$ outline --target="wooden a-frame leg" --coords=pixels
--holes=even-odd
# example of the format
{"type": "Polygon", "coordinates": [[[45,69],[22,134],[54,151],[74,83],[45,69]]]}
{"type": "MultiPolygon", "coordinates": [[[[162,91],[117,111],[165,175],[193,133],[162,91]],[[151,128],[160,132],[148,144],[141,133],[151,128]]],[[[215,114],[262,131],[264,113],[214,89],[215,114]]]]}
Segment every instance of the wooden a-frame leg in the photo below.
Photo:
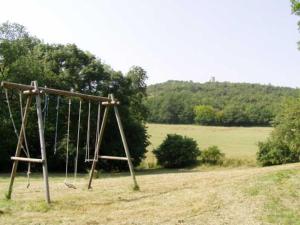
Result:
{"type": "Polygon", "coordinates": [[[123,128],[121,120],[117,106],[115,104],[114,109],[114,110],[118,125],[121,136],[122,141],[123,145],[126,155],[130,171],[131,175],[133,179],[134,185],[134,190],[139,189],[139,187],[136,180],[133,164],[132,163],[130,154],[126,139],[123,128]]]}
{"type": "Polygon", "coordinates": [[[88,189],[91,189],[91,187],[93,176],[97,161],[98,161],[99,152],[101,143],[103,138],[104,131],[107,121],[108,114],[109,110],[109,106],[106,106],[105,109],[101,126],[100,131],[98,137],[98,139],[94,154],[94,158],[90,172],[89,182],[88,185],[88,189]]]}
{"type": "MultiPolygon", "coordinates": [[[[26,104],[23,117],[24,118],[22,123],[19,135],[17,147],[16,148],[15,157],[19,157],[21,152],[22,144],[23,146],[24,137],[24,133],[27,122],[28,115],[30,106],[32,101],[32,97],[30,94],[27,98],[26,104]]],[[[16,174],[18,165],[18,161],[17,160],[13,162],[13,165],[10,180],[9,189],[6,197],[11,200],[11,196],[13,188],[14,181],[16,174]]]]}
{"type": "Polygon", "coordinates": [[[46,201],[48,203],[50,203],[49,180],[48,182],[48,171],[47,162],[46,151],[44,135],[43,114],[42,116],[41,100],[40,93],[39,93],[37,81],[35,81],[33,82],[36,92],[38,93],[36,96],[36,106],[38,121],[38,125],[40,142],[41,154],[43,162],[42,169],[43,167],[43,173],[44,185],[46,201]]]}

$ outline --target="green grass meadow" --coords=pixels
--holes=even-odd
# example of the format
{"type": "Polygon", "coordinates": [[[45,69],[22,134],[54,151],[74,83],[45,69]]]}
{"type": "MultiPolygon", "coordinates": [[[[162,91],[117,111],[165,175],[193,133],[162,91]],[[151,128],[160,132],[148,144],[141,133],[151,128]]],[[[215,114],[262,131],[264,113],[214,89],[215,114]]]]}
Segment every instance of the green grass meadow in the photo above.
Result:
{"type": "Polygon", "coordinates": [[[178,134],[187,136],[192,138],[196,140],[199,146],[200,150],[212,145],[216,145],[226,154],[226,158],[234,159],[247,160],[245,161],[255,162],[256,153],[258,150],[257,142],[266,140],[273,128],[267,127],[221,127],[209,126],[187,125],[176,125],[154,124],[147,124],[151,144],[148,148],[147,158],[146,158],[144,163],[147,165],[151,165],[155,164],[155,158],[152,153],[153,149],[157,148],[162,142],[168,134],[178,134]]]}

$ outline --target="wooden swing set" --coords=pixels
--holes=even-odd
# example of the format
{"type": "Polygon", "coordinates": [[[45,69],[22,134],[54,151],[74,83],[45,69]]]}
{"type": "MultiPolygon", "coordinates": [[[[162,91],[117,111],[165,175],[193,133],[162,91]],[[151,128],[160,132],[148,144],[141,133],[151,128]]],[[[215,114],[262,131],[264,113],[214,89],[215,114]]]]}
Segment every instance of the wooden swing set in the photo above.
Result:
{"type": "Polygon", "coordinates": [[[104,97],[89,95],[72,91],[67,91],[49,88],[47,87],[39,87],[37,81],[32,81],[30,85],[26,85],[3,81],[1,85],[5,90],[7,102],[11,120],[14,128],[14,131],[18,139],[15,156],[11,157],[13,164],[7,198],[10,199],[12,194],[14,181],[17,172],[18,162],[28,162],[28,172],[27,170],[28,181],[27,188],[30,184],[29,178],[30,172],[30,165],[33,163],[42,163],[44,185],[46,202],[50,204],[50,196],[48,176],[48,171],[45,140],[44,134],[45,124],[46,110],[48,107],[48,95],[53,95],[57,96],[55,133],[54,154],[56,153],[57,147],[57,140],[58,136],[57,132],[58,128],[60,97],[64,97],[68,98],[68,111],[67,132],[66,155],[66,162],[65,185],[70,188],[77,188],[74,184],[68,182],[69,143],[70,135],[70,125],[71,103],[73,98],[79,98],[78,124],[75,161],[74,170],[74,181],[76,180],[77,172],[78,155],[79,147],[80,129],[82,105],[82,101],[88,101],[88,112],[87,135],[85,161],[88,162],[92,162],[92,164],[89,176],[88,189],[91,189],[94,172],[99,159],[110,160],[124,160],[128,162],[130,173],[132,177],[135,189],[138,188],[133,166],[125,135],[117,106],[120,104],[118,100],[114,98],[113,94],[109,94],[108,97],[104,97]],[[113,107],[126,157],[100,155],[100,148],[103,137],[109,110],[112,106],[113,107]],[[41,154],[41,158],[31,158],[27,143],[26,132],[26,126],[30,107],[34,96],[35,96],[40,147],[41,154]],[[19,90],[20,99],[21,124],[19,132],[17,130],[14,122],[7,92],[8,89],[19,90]],[[95,102],[98,103],[98,107],[95,144],[94,156],[90,159],[90,131],[91,109],[91,102],[95,102]],[[26,96],[26,104],[23,110],[22,95],[26,96]],[[101,111],[101,106],[105,107],[102,122],[100,115],[101,111]],[[44,109],[42,109],[41,103],[42,101],[41,96],[45,96],[44,105],[44,109]],[[21,157],[22,148],[26,156],[27,157],[21,157]]]}

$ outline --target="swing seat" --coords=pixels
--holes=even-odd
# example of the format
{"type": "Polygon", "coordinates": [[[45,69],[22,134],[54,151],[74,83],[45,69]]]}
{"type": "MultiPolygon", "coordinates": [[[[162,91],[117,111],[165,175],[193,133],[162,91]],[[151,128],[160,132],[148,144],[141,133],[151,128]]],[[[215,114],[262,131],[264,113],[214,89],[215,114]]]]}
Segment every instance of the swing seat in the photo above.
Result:
{"type": "Polygon", "coordinates": [[[64,182],[64,183],[68,188],[77,189],[76,186],[70,183],[64,182]]]}

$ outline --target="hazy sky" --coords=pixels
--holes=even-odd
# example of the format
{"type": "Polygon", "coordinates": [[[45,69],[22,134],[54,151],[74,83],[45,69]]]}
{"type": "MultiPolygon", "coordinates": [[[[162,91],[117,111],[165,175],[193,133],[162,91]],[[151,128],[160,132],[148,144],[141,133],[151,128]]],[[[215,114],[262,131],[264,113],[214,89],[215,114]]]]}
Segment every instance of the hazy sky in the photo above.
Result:
{"type": "Polygon", "coordinates": [[[300,87],[300,53],[297,49],[297,42],[300,38],[297,26],[298,17],[291,15],[290,0],[152,0],[114,0],[100,1],[84,0],[80,1],[62,0],[28,0],[24,1],[8,0],[0,0],[0,22],[8,21],[21,23],[26,26],[30,33],[50,43],[76,43],[81,49],[90,51],[115,69],[125,72],[133,65],[142,66],[148,73],[149,78],[148,84],[162,82],[168,80],[191,80],[201,82],[207,81],[211,76],[215,76],[218,81],[244,82],[272,84],[285,86],[300,87]]]}

